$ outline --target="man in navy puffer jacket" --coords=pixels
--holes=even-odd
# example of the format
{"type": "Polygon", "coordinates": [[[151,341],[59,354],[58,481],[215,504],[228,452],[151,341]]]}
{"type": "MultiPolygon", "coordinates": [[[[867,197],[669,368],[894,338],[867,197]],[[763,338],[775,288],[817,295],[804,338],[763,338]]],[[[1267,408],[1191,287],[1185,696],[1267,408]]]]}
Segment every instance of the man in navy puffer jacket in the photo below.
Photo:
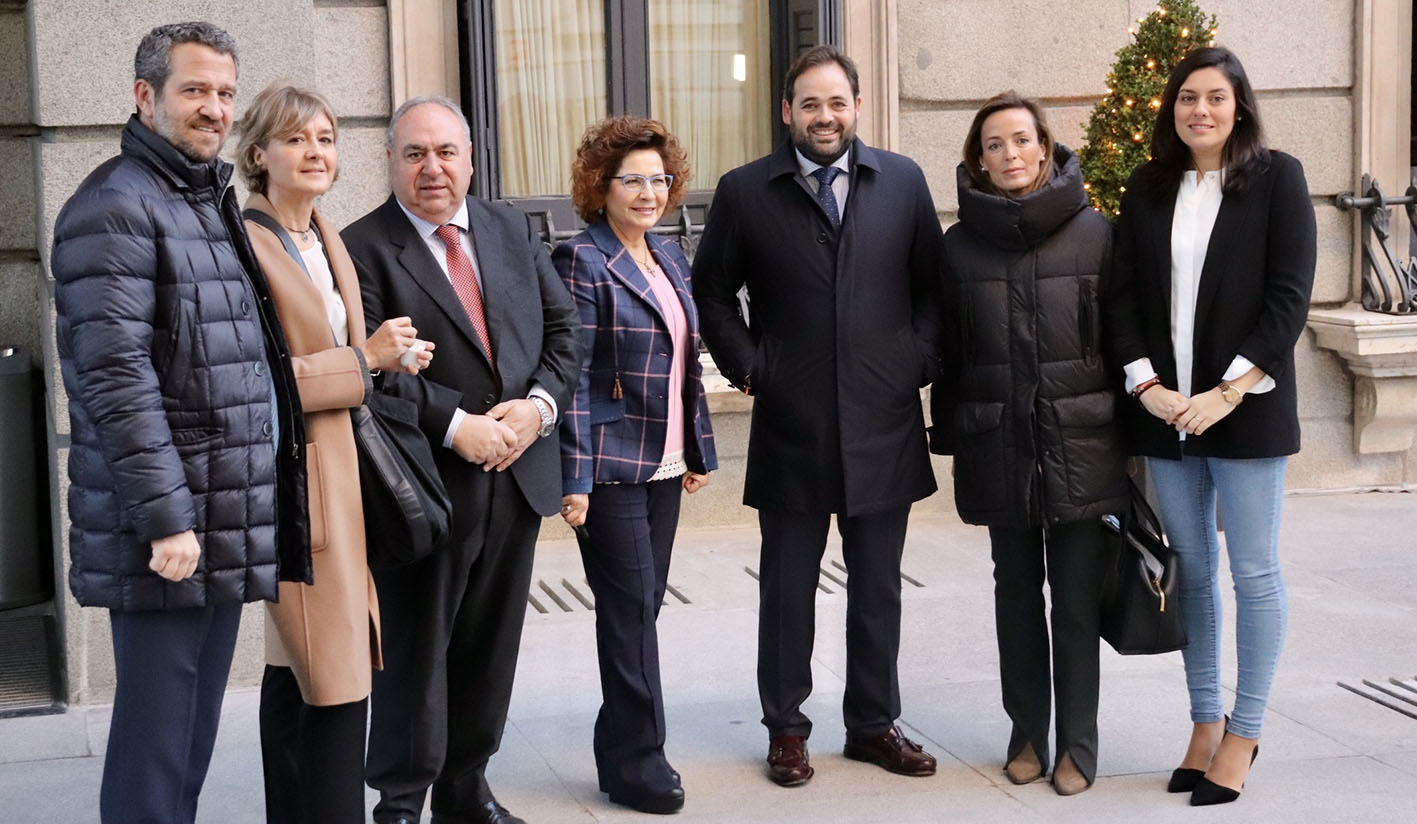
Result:
{"type": "Polygon", "coordinates": [[[232,124],[237,67],[235,44],[227,33],[205,22],[158,26],[141,41],[135,61],[136,112],[123,131],[120,154],[94,170],[64,207],[56,224],[52,268],[56,280],[57,340],[73,436],[69,458],[70,586],[79,604],[110,609],[117,681],[99,810],[104,822],[192,822],[213,744],[243,602],[276,598],[278,579],[310,580],[301,418],[288,357],[264,280],[244,234],[230,179],[231,167],[216,157],[232,124]]]}

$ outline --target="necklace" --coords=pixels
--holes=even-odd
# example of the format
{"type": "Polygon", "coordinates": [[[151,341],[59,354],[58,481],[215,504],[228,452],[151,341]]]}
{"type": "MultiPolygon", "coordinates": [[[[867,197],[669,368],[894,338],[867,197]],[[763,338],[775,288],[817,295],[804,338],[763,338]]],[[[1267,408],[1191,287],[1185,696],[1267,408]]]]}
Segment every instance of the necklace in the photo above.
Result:
{"type": "Polygon", "coordinates": [[[630,255],[640,269],[647,274],[651,274],[658,267],[651,254],[647,251],[645,260],[637,257],[632,252],[630,255]]]}
{"type": "Polygon", "coordinates": [[[288,231],[299,234],[301,242],[307,244],[310,242],[310,230],[309,226],[303,230],[286,225],[285,227],[288,231]]]}

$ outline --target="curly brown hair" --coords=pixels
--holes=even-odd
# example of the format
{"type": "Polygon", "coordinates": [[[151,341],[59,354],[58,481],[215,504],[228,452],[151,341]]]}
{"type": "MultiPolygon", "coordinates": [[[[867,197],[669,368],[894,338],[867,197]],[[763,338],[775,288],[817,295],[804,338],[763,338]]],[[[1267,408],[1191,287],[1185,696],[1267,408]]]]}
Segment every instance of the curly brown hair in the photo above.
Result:
{"type": "Polygon", "coordinates": [[[629,115],[608,118],[588,127],[581,141],[572,169],[571,199],[578,214],[588,224],[600,219],[611,179],[629,153],[641,149],[651,149],[660,154],[666,173],[673,176],[666,207],[666,213],[682,203],[691,175],[687,154],[677,139],[660,121],[629,115]]]}

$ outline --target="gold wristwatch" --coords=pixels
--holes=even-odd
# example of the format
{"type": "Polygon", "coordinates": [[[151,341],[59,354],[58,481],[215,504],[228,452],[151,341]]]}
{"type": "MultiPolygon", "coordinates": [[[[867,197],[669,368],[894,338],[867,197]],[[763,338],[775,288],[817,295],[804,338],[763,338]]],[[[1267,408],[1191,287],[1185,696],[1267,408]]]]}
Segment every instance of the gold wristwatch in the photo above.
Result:
{"type": "Polygon", "coordinates": [[[1229,405],[1234,406],[1239,405],[1245,394],[1232,385],[1227,381],[1223,380],[1217,385],[1223,399],[1229,405]]]}

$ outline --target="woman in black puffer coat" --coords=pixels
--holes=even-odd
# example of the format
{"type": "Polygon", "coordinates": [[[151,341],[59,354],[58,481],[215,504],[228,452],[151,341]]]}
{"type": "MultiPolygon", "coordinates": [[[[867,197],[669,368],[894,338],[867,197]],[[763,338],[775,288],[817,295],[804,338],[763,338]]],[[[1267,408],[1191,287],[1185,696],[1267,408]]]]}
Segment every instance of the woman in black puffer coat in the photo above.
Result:
{"type": "Polygon", "coordinates": [[[1110,248],[1110,224],[1089,206],[1076,155],[1054,142],[1036,103],[1009,91],[988,100],[973,120],[958,173],[959,223],[947,231],[943,289],[957,313],[945,362],[955,375],[936,382],[932,391],[932,450],[953,456],[957,510],[966,522],[989,526],[995,573],[995,604],[1004,709],[1014,723],[1004,771],[1015,784],[1041,779],[1049,762],[1050,640],[1043,590],[1045,571],[1051,594],[1052,689],[1057,698],[1057,727],[1053,785],[1059,794],[1070,795],[1088,789],[1096,774],[1098,679],[1098,601],[1106,547],[1099,516],[1124,509],[1127,499],[1124,447],[1114,417],[1116,390],[1102,359],[1098,294],[1110,248]]]}

